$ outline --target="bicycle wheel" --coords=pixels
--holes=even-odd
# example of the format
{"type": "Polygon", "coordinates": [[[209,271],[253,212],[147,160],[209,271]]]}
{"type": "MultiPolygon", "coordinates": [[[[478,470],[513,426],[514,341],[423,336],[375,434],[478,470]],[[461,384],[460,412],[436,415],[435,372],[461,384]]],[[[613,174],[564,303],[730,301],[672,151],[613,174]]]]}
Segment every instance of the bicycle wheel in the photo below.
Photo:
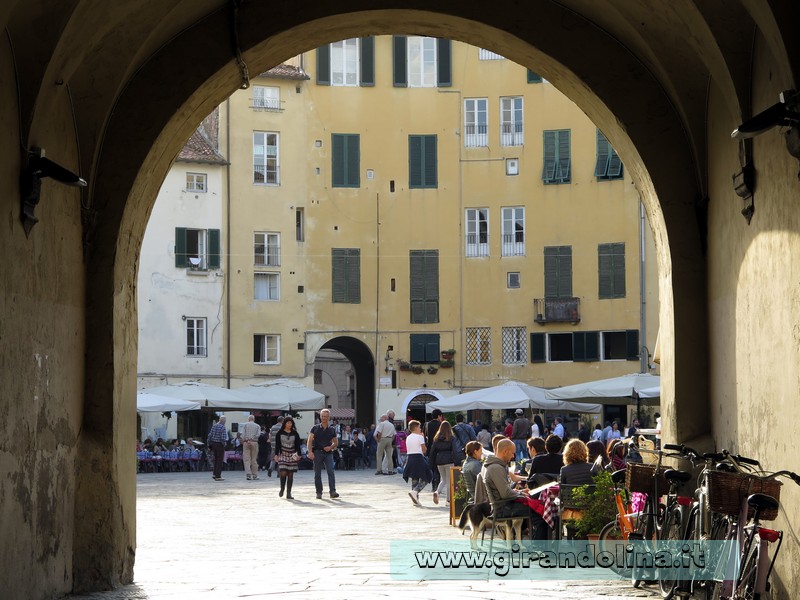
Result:
{"type": "MultiPolygon", "coordinates": [[[[738,597],[744,600],[753,600],[755,597],[755,591],[757,570],[756,569],[758,558],[758,542],[756,540],[751,549],[749,554],[744,562],[744,568],[741,570],[742,578],[737,587],[738,597]]],[[[759,600],[769,600],[771,596],[768,590],[759,596],[759,600]]]]}
{"type": "MultiPolygon", "coordinates": [[[[710,540],[723,540],[727,539],[730,529],[733,525],[728,517],[723,515],[714,515],[714,519],[711,526],[710,540]]],[[[713,579],[702,582],[702,585],[705,589],[705,596],[706,600],[720,600],[722,586],[722,582],[713,579]]],[[[712,571],[716,571],[717,564],[711,565],[712,571]]],[[[699,521],[699,514],[696,521],[699,521]]],[[[699,529],[699,522],[696,528],[699,529]]],[[[699,537],[692,539],[700,539],[699,537]]]]}
{"type": "MultiPolygon", "coordinates": [[[[683,513],[680,506],[676,504],[666,511],[663,521],[659,537],[659,541],[677,541],[683,539],[683,513]]],[[[667,600],[672,598],[677,587],[678,581],[663,574],[659,574],[659,584],[662,596],[667,600]]]]}
{"type": "MultiPolygon", "coordinates": [[[[657,539],[658,529],[658,502],[648,494],[644,508],[638,517],[635,534],[636,538],[643,541],[648,544],[652,543],[657,539]]],[[[638,588],[643,583],[656,583],[655,574],[651,569],[636,569],[632,575],[634,588],[638,588]]],[[[630,537],[633,539],[634,535],[630,537]]]]}
{"type": "MultiPolygon", "coordinates": [[[[600,552],[607,551],[614,553],[617,545],[625,540],[624,536],[620,527],[618,518],[603,527],[599,535],[599,548],[600,552]]],[[[631,569],[621,566],[615,564],[610,568],[621,577],[626,579],[631,576],[631,569]]]]}

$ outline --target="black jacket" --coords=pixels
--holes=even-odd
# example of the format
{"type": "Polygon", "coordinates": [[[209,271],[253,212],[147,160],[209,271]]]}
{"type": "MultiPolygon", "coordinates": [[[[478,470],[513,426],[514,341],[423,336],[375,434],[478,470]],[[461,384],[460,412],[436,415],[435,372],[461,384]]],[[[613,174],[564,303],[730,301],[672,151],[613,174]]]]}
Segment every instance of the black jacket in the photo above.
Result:
{"type": "Polygon", "coordinates": [[[434,466],[439,465],[454,464],[453,451],[453,443],[452,439],[450,441],[440,440],[433,443],[429,454],[430,464],[434,466]]]}
{"type": "Polygon", "coordinates": [[[282,449],[281,437],[285,435],[294,437],[295,441],[294,452],[300,455],[302,441],[298,433],[294,431],[288,433],[280,429],[276,434],[275,439],[275,454],[280,454],[283,448],[282,449]]]}

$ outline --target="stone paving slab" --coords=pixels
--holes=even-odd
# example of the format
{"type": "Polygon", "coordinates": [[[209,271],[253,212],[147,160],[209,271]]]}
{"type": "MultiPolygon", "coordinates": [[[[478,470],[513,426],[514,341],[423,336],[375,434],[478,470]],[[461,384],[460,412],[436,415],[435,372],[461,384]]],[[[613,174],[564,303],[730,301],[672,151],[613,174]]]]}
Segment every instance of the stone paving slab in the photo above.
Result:
{"type": "Polygon", "coordinates": [[[325,474],[323,500],[315,499],[312,471],[297,472],[291,501],[278,497],[278,477],[247,481],[242,471],[224,472],[225,482],[214,482],[209,472],[138,474],[137,487],[137,546],[133,585],[109,592],[69,596],[99,600],[216,600],[242,598],[258,600],[284,596],[293,599],[331,597],[353,600],[404,597],[437,600],[458,596],[459,600],[532,597],[542,600],[560,599],[605,600],[612,598],[661,598],[656,586],[634,589],[628,582],[522,581],[475,579],[408,581],[391,578],[389,540],[456,540],[461,533],[450,525],[445,504],[433,505],[430,490],[422,493],[423,507],[414,507],[407,494],[409,487],[400,476],[376,476],[369,470],[336,471],[338,499],[329,499],[325,474]]]}

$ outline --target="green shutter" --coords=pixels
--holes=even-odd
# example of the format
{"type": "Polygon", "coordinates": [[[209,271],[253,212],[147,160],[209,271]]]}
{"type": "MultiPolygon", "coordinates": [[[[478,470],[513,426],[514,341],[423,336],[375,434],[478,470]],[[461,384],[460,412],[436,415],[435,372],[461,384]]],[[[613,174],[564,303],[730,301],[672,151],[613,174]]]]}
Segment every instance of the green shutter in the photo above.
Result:
{"type": "Polygon", "coordinates": [[[327,44],[318,48],[317,49],[316,55],[317,69],[317,85],[330,85],[330,46],[327,44]]]}
{"type": "Polygon", "coordinates": [[[439,334],[410,334],[410,362],[431,364],[440,362],[440,338],[439,334]]]}
{"type": "Polygon", "coordinates": [[[410,334],[410,362],[415,363],[424,363],[426,354],[425,350],[427,334],[410,334]]]}
{"type": "Polygon", "coordinates": [[[626,330],[626,360],[639,360],[640,356],[639,334],[639,330],[626,330]]]}
{"type": "Polygon", "coordinates": [[[346,181],[348,186],[357,188],[360,187],[360,134],[352,134],[347,136],[346,171],[346,181]]]}
{"type": "Polygon", "coordinates": [[[527,82],[530,83],[541,83],[542,81],[542,77],[536,73],[529,69],[527,71],[527,82]]]}
{"type": "Polygon", "coordinates": [[[585,333],[585,361],[600,361],[599,346],[599,338],[600,336],[598,331],[589,331],[585,333]]]}
{"type": "Polygon", "coordinates": [[[571,247],[565,246],[561,248],[559,259],[559,281],[558,283],[559,297],[564,298],[568,298],[573,296],[572,289],[572,258],[571,247]]]}
{"type": "Polygon", "coordinates": [[[602,179],[608,175],[609,161],[609,153],[610,145],[602,132],[597,128],[596,135],[597,156],[596,161],[595,176],[602,179]]]}
{"type": "Polygon", "coordinates": [[[425,261],[425,271],[424,275],[425,281],[425,323],[435,323],[439,322],[439,315],[438,311],[439,303],[439,273],[438,250],[431,250],[426,252],[425,261]]]}
{"type": "Polygon", "coordinates": [[[625,261],[625,243],[619,243],[617,244],[613,244],[614,250],[613,258],[614,260],[612,277],[614,296],[617,298],[624,298],[626,294],[625,261]]]}
{"type": "Polygon", "coordinates": [[[423,153],[424,143],[423,136],[415,135],[409,135],[409,188],[418,188],[423,187],[423,153]]]}
{"type": "Polygon", "coordinates": [[[188,260],[186,252],[186,228],[180,227],[175,227],[175,266],[178,268],[186,268],[188,265],[188,260]]]}
{"type": "Polygon", "coordinates": [[[423,187],[430,188],[435,188],[438,186],[437,167],[437,135],[428,135],[423,138],[424,143],[423,150],[423,166],[424,170],[423,177],[423,187]]]}
{"type": "Polygon", "coordinates": [[[375,85],[375,73],[374,36],[360,38],[360,86],[365,87],[370,87],[375,85]]]}
{"type": "Polygon", "coordinates": [[[335,248],[331,250],[332,260],[332,303],[360,303],[360,248],[335,248]]]}
{"type": "Polygon", "coordinates": [[[253,339],[254,343],[254,349],[253,362],[258,363],[263,362],[261,354],[262,342],[263,336],[259,335],[254,335],[253,339]]]}
{"type": "Polygon", "coordinates": [[[544,152],[542,180],[546,183],[553,183],[555,180],[556,158],[556,131],[544,131],[543,134],[544,152]]]}
{"type": "Polygon", "coordinates": [[[438,250],[413,250],[409,252],[410,262],[410,318],[412,323],[434,323],[439,322],[438,306],[439,302],[438,263],[438,250]]]}
{"type": "Polygon", "coordinates": [[[332,142],[332,187],[345,187],[345,161],[346,153],[345,151],[346,137],[340,134],[332,134],[331,138],[332,142]]]}
{"type": "Polygon", "coordinates": [[[221,264],[220,257],[220,229],[210,229],[208,232],[208,249],[207,264],[209,269],[219,269],[221,264]]]}
{"type": "Polygon", "coordinates": [[[585,332],[573,332],[573,361],[578,362],[599,361],[599,332],[595,331],[587,331],[585,332]]]}
{"type": "Polygon", "coordinates": [[[346,267],[347,259],[345,249],[334,248],[331,252],[332,258],[332,303],[341,303],[346,302],[346,267]]]}
{"type": "Polygon", "coordinates": [[[599,244],[598,249],[599,291],[599,299],[625,298],[626,293],[625,262],[625,243],[613,243],[611,244],[599,244]]]}
{"type": "Polygon", "coordinates": [[[558,247],[545,247],[544,253],[545,298],[554,298],[558,297],[558,247]]]}
{"type": "Polygon", "coordinates": [[[452,86],[452,58],[451,41],[448,39],[437,38],[437,87],[448,87],[452,86]]]}
{"type": "Polygon", "coordinates": [[[558,167],[557,171],[558,175],[558,179],[560,183],[569,183],[571,176],[570,170],[571,162],[570,152],[571,148],[570,139],[570,130],[563,130],[558,132],[558,167]]]}
{"type": "Polygon", "coordinates": [[[428,334],[425,346],[425,363],[438,363],[440,360],[440,338],[439,334],[428,334]]]}
{"type": "Polygon", "coordinates": [[[352,303],[359,304],[361,300],[360,295],[360,249],[353,248],[347,250],[348,259],[347,264],[347,273],[348,295],[347,302],[352,303]]]}
{"type": "Polygon", "coordinates": [[[531,363],[537,363],[546,362],[545,345],[545,333],[531,333],[530,335],[531,363]]]}
{"type": "Polygon", "coordinates": [[[404,36],[393,36],[393,87],[408,87],[407,66],[407,38],[404,36]]]}
{"type": "Polygon", "coordinates": [[[620,158],[614,149],[609,145],[610,154],[608,170],[608,177],[617,179],[622,178],[623,174],[623,166],[620,158]]]}
{"type": "Polygon", "coordinates": [[[545,298],[567,298],[572,297],[572,250],[571,246],[561,246],[557,247],[546,247],[544,250],[545,298]]]}

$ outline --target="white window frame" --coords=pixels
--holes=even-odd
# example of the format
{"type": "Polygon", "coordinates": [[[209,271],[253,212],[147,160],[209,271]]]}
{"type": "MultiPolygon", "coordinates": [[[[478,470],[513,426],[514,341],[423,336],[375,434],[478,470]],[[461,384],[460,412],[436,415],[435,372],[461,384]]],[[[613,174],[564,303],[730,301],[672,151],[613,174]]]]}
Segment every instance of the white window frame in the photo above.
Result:
{"type": "Polygon", "coordinates": [[[254,361],[254,364],[262,364],[266,365],[271,364],[280,364],[280,335],[276,334],[256,334],[256,336],[261,338],[261,354],[264,359],[263,361],[254,361]],[[274,359],[270,361],[270,352],[274,352],[274,359]]]}
{"type": "Polygon", "coordinates": [[[254,265],[257,267],[276,267],[280,266],[281,260],[280,233],[276,232],[254,232],[254,265]]]}
{"type": "Polygon", "coordinates": [[[256,272],[254,275],[254,299],[257,301],[274,302],[280,300],[280,273],[274,272],[256,272]],[[258,281],[263,281],[267,283],[259,285],[258,281]]]}
{"type": "Polygon", "coordinates": [[[465,256],[469,258],[476,257],[486,257],[490,255],[489,244],[489,235],[490,229],[488,208],[468,208],[465,212],[465,256]],[[485,231],[483,231],[481,226],[485,224],[485,231]]]}
{"type": "Polygon", "coordinates": [[[207,319],[198,317],[186,317],[186,357],[207,357],[208,353],[207,342],[207,319]]]}
{"type": "Polygon", "coordinates": [[[407,41],[407,67],[408,87],[437,87],[437,42],[436,38],[417,36],[408,36],[407,41]]]}
{"type": "Polygon", "coordinates": [[[492,51],[481,48],[479,48],[479,60],[504,60],[505,57],[492,51]]]}
{"type": "Polygon", "coordinates": [[[208,260],[208,230],[187,228],[186,231],[186,255],[189,269],[201,271],[207,270],[208,260]],[[190,243],[190,237],[196,236],[197,253],[191,252],[193,244],[190,243]]]}
{"type": "Polygon", "coordinates": [[[527,364],[528,356],[527,347],[528,343],[527,338],[527,328],[523,326],[517,326],[513,327],[502,327],[502,363],[509,365],[522,365],[527,364]]]}
{"type": "Polygon", "coordinates": [[[197,193],[207,193],[207,174],[202,173],[186,172],[186,184],[185,191],[197,193]]]}
{"type": "Polygon", "coordinates": [[[330,44],[330,85],[335,86],[342,86],[355,87],[359,86],[359,41],[357,37],[335,42],[330,44]]]}
{"type": "Polygon", "coordinates": [[[253,181],[254,185],[280,185],[280,134],[277,132],[261,131],[253,131],[253,181]],[[262,180],[260,182],[258,175],[261,175],[262,180]]]}
{"type": "Polygon", "coordinates": [[[524,100],[522,96],[500,97],[500,128],[501,146],[507,147],[524,145],[524,100]]]}
{"type": "Polygon", "coordinates": [[[466,350],[467,348],[466,361],[466,365],[489,365],[492,363],[491,352],[491,327],[467,327],[465,332],[466,336],[466,350]],[[474,346],[474,351],[471,347],[474,346]],[[484,356],[485,360],[481,359],[484,356]]]}
{"type": "Polygon", "coordinates": [[[621,335],[623,339],[623,346],[627,341],[627,330],[606,330],[604,331],[600,331],[599,346],[599,351],[600,361],[609,362],[618,362],[627,361],[627,352],[623,352],[622,358],[607,358],[605,355],[605,338],[606,334],[614,334],[621,335]]]}
{"type": "Polygon", "coordinates": [[[280,94],[280,88],[276,86],[268,86],[254,85],[252,88],[253,93],[252,102],[252,108],[255,110],[261,110],[278,111],[281,109],[280,94]]]}
{"type": "Polygon", "coordinates": [[[521,286],[520,272],[507,272],[507,289],[519,289],[521,286]]]}
{"type": "Polygon", "coordinates": [[[464,147],[488,147],[488,98],[468,98],[464,100],[464,147]]]}
{"type": "Polygon", "coordinates": [[[525,206],[515,206],[513,207],[503,207],[501,212],[502,214],[502,249],[501,255],[505,257],[512,256],[525,256],[526,251],[525,238],[525,232],[526,228],[525,219],[525,206]],[[521,234],[517,229],[517,224],[521,219],[522,229],[521,234]]]}

